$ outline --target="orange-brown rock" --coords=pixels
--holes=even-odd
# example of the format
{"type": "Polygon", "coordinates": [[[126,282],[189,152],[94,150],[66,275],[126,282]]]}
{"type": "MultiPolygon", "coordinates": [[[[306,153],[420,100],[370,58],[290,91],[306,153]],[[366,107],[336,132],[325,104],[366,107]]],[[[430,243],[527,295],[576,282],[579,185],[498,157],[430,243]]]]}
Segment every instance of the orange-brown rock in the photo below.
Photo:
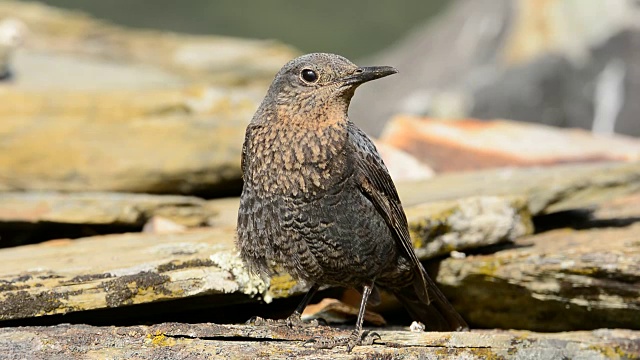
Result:
{"type": "Polygon", "coordinates": [[[540,166],[569,163],[608,161],[635,161],[640,159],[640,139],[622,136],[598,136],[586,131],[577,129],[559,129],[543,125],[502,120],[485,121],[473,119],[455,120],[445,120],[407,116],[397,116],[388,124],[381,137],[380,141],[403,150],[431,167],[437,172],[465,171],[489,168],[517,166],[540,166]]]}

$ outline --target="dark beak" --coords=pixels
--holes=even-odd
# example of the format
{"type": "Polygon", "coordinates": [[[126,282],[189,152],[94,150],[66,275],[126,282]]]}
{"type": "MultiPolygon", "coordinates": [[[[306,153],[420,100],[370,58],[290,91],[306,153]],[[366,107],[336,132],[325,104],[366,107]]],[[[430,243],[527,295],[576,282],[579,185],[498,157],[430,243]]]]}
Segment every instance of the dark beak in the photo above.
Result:
{"type": "Polygon", "coordinates": [[[348,76],[344,78],[344,85],[347,86],[364,83],[373,80],[388,76],[394,74],[398,72],[395,68],[388,66],[374,66],[372,67],[361,67],[356,70],[353,74],[348,76]]]}

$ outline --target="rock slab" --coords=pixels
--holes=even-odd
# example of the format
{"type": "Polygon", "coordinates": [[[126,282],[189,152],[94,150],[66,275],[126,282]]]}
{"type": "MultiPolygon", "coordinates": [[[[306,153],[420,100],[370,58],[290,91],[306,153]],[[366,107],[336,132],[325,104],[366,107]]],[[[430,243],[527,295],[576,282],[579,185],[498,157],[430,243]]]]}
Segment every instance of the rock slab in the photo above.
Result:
{"type": "Polygon", "coordinates": [[[213,209],[207,208],[207,202],[199,198],[194,197],[170,195],[156,195],[121,193],[93,193],[27,192],[9,192],[0,194],[0,224],[8,222],[35,223],[47,223],[85,225],[92,224],[141,226],[154,216],[159,216],[186,226],[199,226],[212,222],[217,212],[213,209]]]}
{"type": "MultiPolygon", "coordinates": [[[[13,320],[142,304],[159,304],[164,301],[210,296],[217,298],[210,306],[232,302],[291,297],[305,291],[305,286],[283,275],[266,282],[248,275],[234,249],[235,222],[238,200],[234,199],[195,201],[196,209],[207,209],[216,214],[212,221],[215,228],[194,229],[170,234],[140,233],[88,237],[74,240],[64,239],[0,250],[0,320],[13,320]]],[[[602,204],[604,199],[614,198],[612,205],[598,207],[595,214],[603,219],[623,218],[620,228],[611,230],[612,241],[607,244],[609,250],[619,251],[621,255],[613,260],[604,255],[591,260],[592,273],[568,276],[564,281],[574,280],[590,291],[605,291],[624,300],[581,298],[579,293],[561,292],[565,288],[557,283],[543,299],[558,303],[552,296],[559,296],[559,302],[586,301],[596,314],[598,306],[606,314],[615,314],[621,301],[627,303],[624,316],[634,318],[639,312],[633,307],[634,284],[628,286],[631,296],[613,292],[618,288],[598,276],[610,266],[614,277],[636,279],[636,269],[628,263],[636,260],[638,249],[632,241],[629,245],[616,236],[637,232],[637,216],[632,212],[635,196],[619,197],[640,189],[640,172],[637,164],[600,164],[561,167],[539,173],[530,169],[522,169],[492,178],[484,178],[478,174],[456,175],[461,187],[451,178],[437,177],[425,183],[411,184],[425,190],[409,199],[423,201],[414,206],[408,201],[407,209],[412,237],[419,256],[424,260],[458,251],[457,256],[488,246],[513,242],[519,246],[522,236],[533,233],[532,215],[602,204]],[[483,187],[491,185],[498,195],[477,196],[479,192],[492,193],[483,187]]],[[[528,279],[535,284],[546,281],[547,271],[556,271],[556,275],[574,268],[580,269],[585,254],[602,249],[589,236],[607,235],[604,229],[562,234],[546,242],[565,247],[560,250],[566,261],[556,259],[553,251],[529,246],[495,253],[501,260],[471,256],[463,260],[445,260],[440,266],[438,281],[451,289],[448,293],[455,305],[461,304],[461,312],[481,326],[488,326],[501,318],[475,315],[478,302],[466,303],[465,290],[491,288],[492,281],[471,281],[486,269],[507,269],[506,264],[511,264],[513,273],[499,274],[502,281],[515,286],[528,279]],[[586,237],[583,248],[571,249],[566,243],[573,235],[586,237]],[[544,267],[535,260],[550,258],[550,266],[558,263],[569,268],[544,267]],[[526,276],[521,273],[525,264],[532,266],[526,276]],[[516,252],[532,249],[531,253],[516,252]],[[491,266],[496,260],[501,266],[491,266]]],[[[620,322],[618,316],[604,315],[597,322],[580,322],[581,307],[573,305],[575,322],[566,322],[574,328],[634,325],[620,322]]],[[[508,322],[500,323],[504,327],[531,326],[540,329],[554,322],[533,319],[525,322],[515,313],[508,322]]],[[[526,304],[536,292],[525,292],[518,300],[526,304]]],[[[402,197],[410,195],[401,186],[402,197]]],[[[151,208],[160,204],[151,201],[151,208]]]]}
{"type": "Polygon", "coordinates": [[[640,139],[620,135],[600,136],[581,129],[560,129],[544,125],[501,120],[484,121],[476,119],[447,120],[406,116],[396,116],[386,126],[380,138],[380,142],[407,152],[423,163],[428,165],[438,173],[502,167],[521,167],[544,166],[572,163],[583,163],[613,161],[640,161],[640,139]]]}
{"type": "Polygon", "coordinates": [[[446,259],[440,266],[437,279],[454,305],[471,324],[492,328],[515,328],[545,331],[563,331],[569,329],[594,329],[602,326],[635,329],[640,329],[640,222],[638,216],[631,226],[583,230],[563,229],[553,230],[516,240],[512,248],[485,255],[468,256],[463,259],[446,259]]]}
{"type": "Polygon", "coordinates": [[[576,2],[569,0],[460,0],[451,3],[449,8],[414,31],[396,45],[368,62],[395,66],[399,71],[392,81],[382,82],[374,87],[363,87],[354,98],[350,113],[355,121],[372,134],[378,134],[390,117],[398,113],[445,118],[511,119],[565,127],[577,127],[605,134],[617,133],[640,136],[640,127],[637,122],[640,67],[638,46],[640,15],[637,2],[630,0],[614,0],[606,2],[576,2]]]}
{"type": "Polygon", "coordinates": [[[24,327],[0,329],[0,351],[5,359],[80,359],[147,359],[170,358],[191,359],[212,358],[235,359],[278,358],[322,359],[348,359],[377,358],[394,359],[417,358],[437,359],[445,357],[459,359],[531,359],[576,358],[593,360],[606,359],[633,359],[640,357],[640,335],[637,331],[605,329],[587,332],[544,334],[521,331],[478,331],[455,333],[415,333],[407,331],[378,331],[381,337],[374,345],[357,347],[349,354],[343,347],[327,350],[315,350],[302,345],[302,341],[314,336],[348,335],[349,330],[337,330],[324,327],[294,331],[286,327],[269,326],[261,327],[238,325],[164,323],[150,326],[112,327],[95,327],[84,325],[61,325],[49,327],[24,327]]]}
{"type": "Polygon", "coordinates": [[[0,1],[0,18],[9,17],[21,22],[28,28],[28,37],[12,58],[13,78],[0,87],[0,191],[101,191],[219,195],[238,192],[240,181],[240,154],[245,128],[274,75],[281,66],[297,54],[294,50],[275,42],[210,36],[193,36],[154,31],[133,30],[111,25],[81,14],[33,3],[0,1]]]}

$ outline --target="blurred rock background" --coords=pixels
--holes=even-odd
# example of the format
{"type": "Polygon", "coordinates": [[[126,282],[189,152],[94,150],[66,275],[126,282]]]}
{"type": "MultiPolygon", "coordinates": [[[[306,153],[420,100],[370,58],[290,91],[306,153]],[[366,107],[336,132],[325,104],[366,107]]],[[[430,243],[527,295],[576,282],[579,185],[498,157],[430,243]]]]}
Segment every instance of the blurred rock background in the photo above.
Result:
{"type": "Polygon", "coordinates": [[[394,63],[401,70],[397,81],[385,83],[381,89],[362,89],[358,102],[354,103],[353,115],[368,116],[371,122],[370,132],[379,132],[390,115],[398,112],[450,118],[471,116],[484,119],[503,118],[566,127],[577,127],[603,134],[621,133],[636,136],[640,135],[640,122],[637,118],[640,69],[640,5],[632,0],[594,1],[548,0],[462,0],[453,2],[434,20],[422,25],[389,49],[371,56],[371,62],[394,63]],[[371,101],[373,95],[391,99],[391,105],[371,101]]]}
{"type": "Polygon", "coordinates": [[[49,0],[42,3],[69,9],[81,10],[96,17],[118,24],[138,28],[155,29],[195,34],[231,36],[266,40],[276,39],[293,46],[303,52],[334,52],[352,59],[362,58],[385,49],[393,44],[408,31],[418,24],[430,20],[449,4],[449,0],[419,1],[415,0],[401,0],[391,3],[382,2],[368,6],[335,0],[297,4],[281,0],[266,2],[224,0],[213,2],[205,0],[195,0],[180,4],[167,0],[159,0],[151,3],[145,0],[116,0],[108,2],[80,2],[72,0],[49,0]]]}
{"type": "Polygon", "coordinates": [[[447,0],[383,2],[370,6],[333,0],[314,3],[291,5],[282,1],[263,3],[223,0],[214,3],[200,0],[178,5],[168,0],[156,1],[152,7],[145,0],[98,2],[81,2],[70,0],[48,0],[51,5],[83,10],[98,17],[129,26],[201,34],[225,35],[261,39],[278,39],[304,52],[335,52],[362,63],[391,63],[401,71],[394,81],[386,82],[375,89],[362,88],[352,105],[353,118],[362,128],[377,136],[392,115],[402,113],[450,118],[471,117],[484,119],[501,118],[588,129],[598,133],[640,135],[640,124],[635,115],[640,111],[635,100],[639,92],[638,49],[640,45],[640,10],[635,0],[590,1],[584,2],[565,0],[447,0]],[[382,103],[375,100],[380,95],[392,101],[382,103]]]}
{"type": "MultiPolygon", "coordinates": [[[[474,329],[491,329],[448,344],[437,333],[432,340],[407,340],[406,333],[389,331],[383,334],[426,356],[439,349],[474,358],[546,352],[549,357],[630,358],[640,355],[640,126],[638,103],[640,76],[640,6],[636,1],[508,0],[403,1],[372,5],[331,1],[305,3],[229,1],[132,1],[86,2],[51,0],[53,7],[28,1],[0,1],[0,328],[0,353],[17,358],[83,355],[129,358],[148,345],[150,358],[171,357],[172,346],[195,357],[223,353],[232,358],[246,350],[229,347],[226,338],[300,340],[300,334],[230,325],[201,327],[189,323],[239,324],[253,315],[287,316],[306,287],[284,274],[268,281],[250,276],[242,266],[233,247],[237,197],[241,188],[240,153],[244,130],[278,68],[304,51],[338,52],[361,64],[396,65],[401,73],[358,90],[349,115],[375,139],[396,183],[407,212],[416,251],[452,302],[474,329]],[[501,332],[499,328],[562,333],[552,334],[501,332]],[[200,337],[218,339],[197,347],[189,340],[200,337]],[[119,345],[113,348],[111,336],[97,336],[104,331],[117,335],[119,345]],[[600,328],[631,329],[611,333],[600,328]]],[[[359,298],[352,290],[325,289],[304,314],[308,318],[322,317],[334,323],[353,323],[359,298]]],[[[384,295],[382,304],[366,314],[368,326],[408,326],[410,319],[393,299],[384,295]]],[[[287,342],[271,343],[247,343],[266,354],[291,350],[287,342]]],[[[377,347],[361,350],[370,355],[407,356],[377,347]]]]}

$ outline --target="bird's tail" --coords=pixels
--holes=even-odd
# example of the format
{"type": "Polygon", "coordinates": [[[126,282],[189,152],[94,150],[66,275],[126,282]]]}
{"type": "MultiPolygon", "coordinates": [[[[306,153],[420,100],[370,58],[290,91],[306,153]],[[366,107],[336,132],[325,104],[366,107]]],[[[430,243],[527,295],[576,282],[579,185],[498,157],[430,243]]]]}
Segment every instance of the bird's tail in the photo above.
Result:
{"type": "Polygon", "coordinates": [[[422,322],[428,331],[463,331],[469,329],[467,324],[464,320],[453,307],[436,285],[425,272],[428,299],[419,296],[415,286],[424,286],[420,280],[420,285],[414,284],[401,288],[391,290],[397,298],[403,305],[413,319],[422,322]]]}

